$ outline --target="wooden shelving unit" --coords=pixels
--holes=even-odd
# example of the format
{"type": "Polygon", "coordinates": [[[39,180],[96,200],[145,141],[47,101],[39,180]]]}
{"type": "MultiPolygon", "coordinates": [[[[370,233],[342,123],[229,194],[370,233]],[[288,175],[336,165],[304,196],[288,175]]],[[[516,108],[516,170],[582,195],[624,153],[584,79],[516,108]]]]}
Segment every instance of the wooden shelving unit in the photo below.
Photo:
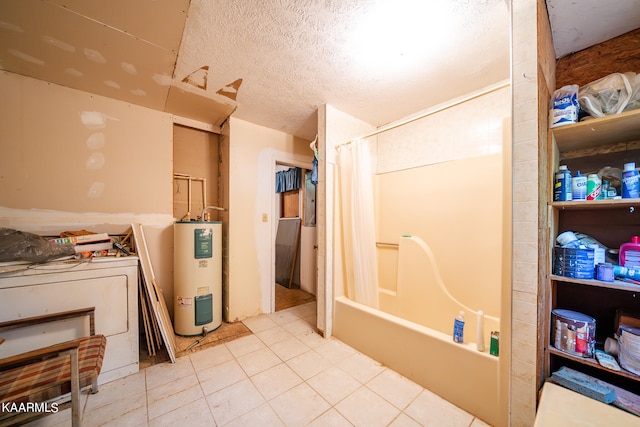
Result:
{"type": "MultiPolygon", "coordinates": [[[[557,308],[578,311],[596,319],[596,349],[602,349],[605,339],[614,335],[615,314],[617,309],[640,313],[640,285],[623,281],[606,282],[597,280],[580,280],[549,274],[546,281],[548,299],[546,303],[543,322],[546,338],[544,351],[545,377],[564,365],[579,370],[636,394],[640,394],[640,376],[626,370],[616,371],[601,366],[595,358],[584,358],[563,352],[554,347],[551,340],[551,312],[557,308]]],[[[633,161],[640,165],[640,109],[618,115],[589,120],[579,123],[551,129],[549,159],[551,159],[550,169],[557,170],[559,165],[569,162],[573,173],[580,169],[583,174],[592,173],[605,166],[622,168],[624,162],[633,161]]],[[[568,230],[587,234],[610,248],[616,248],[628,241],[632,235],[640,235],[640,199],[609,199],[594,201],[548,202],[548,271],[552,271],[552,251],[557,235],[568,230]]]]}

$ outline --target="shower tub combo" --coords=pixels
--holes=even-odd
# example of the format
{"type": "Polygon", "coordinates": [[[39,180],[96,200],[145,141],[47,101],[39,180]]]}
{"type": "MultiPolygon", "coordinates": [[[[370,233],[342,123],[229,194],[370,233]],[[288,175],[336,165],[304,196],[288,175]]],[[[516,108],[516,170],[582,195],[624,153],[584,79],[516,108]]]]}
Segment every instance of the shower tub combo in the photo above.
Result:
{"type": "Polygon", "coordinates": [[[458,302],[446,289],[433,262],[424,262],[432,255],[427,245],[417,237],[405,236],[400,239],[398,250],[397,290],[393,292],[383,289],[379,291],[379,309],[374,309],[341,296],[335,298],[333,333],[337,337],[360,351],[486,422],[496,426],[499,422],[499,358],[489,353],[489,335],[492,330],[499,330],[499,319],[491,316],[484,317],[485,351],[478,351],[476,340],[476,317],[471,309],[458,302]],[[465,310],[465,343],[457,343],[452,340],[453,318],[450,313],[456,313],[460,310],[465,310]]]}

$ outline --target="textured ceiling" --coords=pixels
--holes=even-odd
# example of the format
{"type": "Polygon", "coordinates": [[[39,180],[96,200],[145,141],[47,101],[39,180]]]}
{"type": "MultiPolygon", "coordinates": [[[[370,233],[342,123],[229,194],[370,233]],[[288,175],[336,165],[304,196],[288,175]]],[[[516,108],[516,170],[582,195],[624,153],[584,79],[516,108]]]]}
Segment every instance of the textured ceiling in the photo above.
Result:
{"type": "Polygon", "coordinates": [[[266,0],[253,2],[228,0],[192,0],[175,74],[184,76],[202,66],[209,66],[209,93],[227,83],[242,79],[237,98],[238,108],[234,116],[268,126],[276,123],[279,130],[312,139],[317,129],[315,111],[320,104],[326,103],[378,126],[509,77],[509,12],[503,0],[458,0],[445,2],[443,7],[430,2],[414,1],[327,0],[266,0]]]}
{"type": "MultiPolygon", "coordinates": [[[[317,107],[326,103],[378,126],[509,78],[510,0],[452,0],[436,2],[410,0],[0,0],[0,69],[163,111],[219,126],[232,114],[236,117],[311,140],[317,131],[317,107]]],[[[625,5],[624,16],[636,16],[639,9],[626,10],[640,0],[548,0],[550,10],[557,11],[559,3],[590,5],[554,22],[554,42],[560,47],[566,39],[572,51],[586,43],[598,43],[618,34],[596,34],[599,22],[577,36],[563,29],[580,28],[587,24],[572,24],[580,15],[593,12],[597,17],[604,16],[598,5],[607,4],[607,23],[614,20],[609,12],[619,5],[625,5]]]]}

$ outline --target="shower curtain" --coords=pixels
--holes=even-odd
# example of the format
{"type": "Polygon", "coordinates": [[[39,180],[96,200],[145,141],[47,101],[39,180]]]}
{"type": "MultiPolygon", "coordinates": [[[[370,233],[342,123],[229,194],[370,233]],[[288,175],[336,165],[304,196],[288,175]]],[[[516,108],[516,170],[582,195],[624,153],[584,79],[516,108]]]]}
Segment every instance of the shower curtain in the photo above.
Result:
{"type": "Polygon", "coordinates": [[[356,139],[350,144],[339,147],[338,162],[340,177],[341,201],[344,248],[345,254],[345,267],[347,274],[347,295],[350,299],[374,308],[378,308],[378,282],[374,210],[373,187],[369,144],[368,140],[356,139]]]}

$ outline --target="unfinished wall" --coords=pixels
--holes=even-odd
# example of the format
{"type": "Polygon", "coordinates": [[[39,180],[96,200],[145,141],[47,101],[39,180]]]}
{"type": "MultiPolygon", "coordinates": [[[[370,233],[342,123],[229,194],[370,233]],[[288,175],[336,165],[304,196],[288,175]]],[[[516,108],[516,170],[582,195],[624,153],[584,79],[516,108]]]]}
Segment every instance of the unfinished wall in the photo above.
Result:
{"type": "Polygon", "coordinates": [[[277,162],[310,167],[313,154],[309,147],[309,142],[282,132],[246,122],[232,117],[229,123],[229,226],[228,235],[233,237],[228,243],[227,299],[224,303],[228,321],[236,321],[271,310],[275,259],[274,243],[277,220],[275,216],[275,168],[277,162]]]}
{"type": "Polygon", "coordinates": [[[18,209],[46,209],[80,213],[89,212],[112,213],[129,212],[137,214],[152,213],[170,213],[170,183],[167,176],[171,163],[171,116],[152,110],[4,72],[0,76],[0,87],[2,92],[0,140],[2,144],[0,198],[3,206],[18,209]]]}
{"type": "Polygon", "coordinates": [[[84,229],[115,234],[126,232],[132,222],[139,222],[149,227],[145,231],[156,276],[169,301],[172,295],[171,244],[172,205],[171,201],[172,147],[172,115],[6,72],[0,72],[0,180],[0,226],[43,234],[56,234],[62,231],[84,229]]]}
{"type": "MultiPolygon", "coordinates": [[[[202,210],[205,206],[220,206],[219,189],[220,182],[219,135],[204,131],[179,125],[175,125],[173,129],[173,174],[185,174],[197,178],[201,178],[206,181],[191,181],[191,197],[189,197],[189,182],[185,179],[174,178],[173,187],[173,217],[181,220],[188,212],[190,220],[201,216],[202,210]],[[203,188],[205,196],[203,201],[203,188]],[[189,206],[189,198],[191,198],[191,202],[189,206]]],[[[207,210],[210,221],[219,221],[219,211],[214,210],[207,210]]]]}

